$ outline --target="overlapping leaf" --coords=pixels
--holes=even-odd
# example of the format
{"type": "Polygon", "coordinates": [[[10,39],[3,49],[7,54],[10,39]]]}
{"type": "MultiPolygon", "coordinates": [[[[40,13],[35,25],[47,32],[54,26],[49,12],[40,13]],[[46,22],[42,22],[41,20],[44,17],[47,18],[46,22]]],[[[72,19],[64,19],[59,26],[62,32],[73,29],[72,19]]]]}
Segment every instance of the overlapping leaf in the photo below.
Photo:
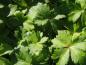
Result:
{"type": "MultiPolygon", "coordinates": [[[[86,42],[83,39],[82,41],[78,41],[80,36],[83,35],[81,31],[81,34],[80,33],[79,34],[78,33],[73,35],[73,34],[68,34],[68,31],[60,31],[60,32],[58,32],[58,36],[52,40],[52,43],[53,43],[52,47],[56,48],[55,48],[60,50],[63,49],[64,51],[60,51],[60,52],[59,51],[55,51],[53,55],[56,57],[59,58],[59,61],[57,61],[57,65],[67,65],[69,59],[69,57],[71,55],[71,58],[73,62],[74,62],[76,65],[77,63],[82,63],[81,60],[84,59],[85,56],[86,56],[86,52],[85,51],[86,51],[86,42]],[[61,55],[58,56],[59,53],[61,53],[61,55]],[[77,35],[74,37],[74,35],[77,35]],[[67,49],[67,51],[64,50],[67,49]],[[76,41],[74,41],[75,39],[76,41]],[[63,52],[65,52],[63,53],[63,52]],[[57,54],[55,55],[55,54],[57,54]],[[60,35],[61,34],[61,35],[60,35]],[[76,40],[77,39],[77,40],[76,40]],[[57,56],[56,55],[57,55],[57,56]]],[[[70,32],[69,33],[70,33],[70,32]]]]}

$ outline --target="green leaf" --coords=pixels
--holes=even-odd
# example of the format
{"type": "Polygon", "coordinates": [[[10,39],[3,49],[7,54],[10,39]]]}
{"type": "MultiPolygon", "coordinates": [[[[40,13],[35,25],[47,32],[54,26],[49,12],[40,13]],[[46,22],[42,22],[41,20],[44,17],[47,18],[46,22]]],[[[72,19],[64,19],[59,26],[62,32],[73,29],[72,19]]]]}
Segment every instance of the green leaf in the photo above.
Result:
{"type": "Polygon", "coordinates": [[[15,5],[9,4],[10,12],[8,16],[14,15],[14,13],[15,13],[17,9],[17,5],[15,5]]]}
{"type": "MultiPolygon", "coordinates": [[[[74,25],[73,23],[73,31],[76,32],[80,30],[80,24],[79,23],[75,23],[74,25]]],[[[79,20],[78,22],[80,22],[79,20]]]]}
{"type": "MultiPolygon", "coordinates": [[[[69,32],[65,30],[66,31],[58,31],[58,33],[57,37],[52,40],[53,46],[52,44],[51,48],[55,48],[55,50],[53,54],[52,53],[52,58],[55,59],[60,59],[57,61],[57,65],[67,65],[69,58],[70,55],[72,60],[75,64],[79,63],[80,64],[84,64],[85,62],[86,61],[81,61],[85,59],[86,53],[86,42],[84,40],[80,41],[79,42],[80,38],[79,40],[80,36],[84,35],[82,34],[86,32],[81,33],[83,32],[78,33],[74,33],[72,34],[69,32]],[[74,41],[75,39],[76,41],[77,42],[74,41]],[[65,50],[66,48],[66,52],[65,50]]],[[[86,37],[85,38],[86,40],[86,37]]]]}
{"type": "Polygon", "coordinates": [[[0,46],[0,55],[1,55],[6,52],[12,49],[13,48],[9,47],[11,46],[5,43],[1,43],[0,46]]]}
{"type": "Polygon", "coordinates": [[[33,22],[39,26],[44,25],[48,22],[48,19],[43,19],[45,20],[36,20],[33,22]]]}
{"type": "Polygon", "coordinates": [[[71,41],[72,36],[71,32],[67,30],[60,30],[62,31],[58,30],[58,34],[57,38],[59,39],[66,44],[69,43],[71,43],[72,39],[71,41]]]}
{"type": "Polygon", "coordinates": [[[45,17],[44,18],[49,15],[50,11],[49,13],[49,6],[48,8],[47,4],[38,3],[36,6],[31,7],[28,14],[30,19],[32,20],[38,17],[39,18],[45,17]]]}
{"type": "Polygon", "coordinates": [[[33,43],[37,43],[40,39],[40,33],[38,32],[33,31],[29,36],[28,40],[32,42],[33,43]]]}
{"type": "Polygon", "coordinates": [[[67,65],[69,60],[69,48],[66,52],[61,55],[59,61],[55,64],[58,65],[67,65]]]}
{"type": "Polygon", "coordinates": [[[4,5],[0,3],[0,8],[3,8],[4,6],[4,5]]]}
{"type": "Polygon", "coordinates": [[[71,47],[71,56],[72,60],[75,64],[80,63],[81,59],[83,59],[86,55],[84,52],[79,49],[77,49],[73,47],[71,47]]]}
{"type": "Polygon", "coordinates": [[[14,2],[22,7],[26,7],[27,5],[25,1],[26,0],[14,0],[14,2]]]}
{"type": "Polygon", "coordinates": [[[51,46],[55,48],[60,48],[66,46],[61,42],[63,41],[61,41],[56,38],[55,37],[52,41],[53,45],[51,46]]]}
{"type": "Polygon", "coordinates": [[[24,22],[23,25],[24,27],[23,28],[24,30],[29,31],[34,29],[34,25],[32,23],[24,22]]]}
{"type": "Polygon", "coordinates": [[[48,37],[45,37],[41,38],[41,40],[37,43],[45,43],[48,39],[48,37]]]}
{"type": "Polygon", "coordinates": [[[28,62],[23,61],[19,61],[15,64],[13,65],[32,65],[28,62]]]}
{"type": "Polygon", "coordinates": [[[65,15],[57,15],[54,19],[58,20],[62,19],[66,17],[65,15]]]}
{"type": "Polygon", "coordinates": [[[37,44],[30,44],[29,46],[31,56],[32,55],[36,55],[37,57],[42,50],[43,48],[43,45],[39,43],[35,43],[37,44]]]}
{"type": "Polygon", "coordinates": [[[4,23],[2,22],[4,21],[0,19],[0,24],[4,23]]]}
{"type": "Polygon", "coordinates": [[[71,44],[72,40],[71,37],[72,39],[72,35],[69,31],[65,30],[61,30],[63,31],[58,31],[58,36],[57,34],[56,38],[52,39],[52,43],[53,43],[52,47],[60,48],[64,47],[62,48],[69,46],[71,44]]]}
{"type": "MultiPolygon", "coordinates": [[[[28,50],[29,52],[29,48],[27,47],[21,46],[19,52],[20,53],[16,53],[17,58],[19,61],[24,61],[25,64],[26,63],[31,63],[32,59],[31,56],[30,57],[28,50]]],[[[23,62],[22,62],[22,63],[23,63],[23,62]]]]}
{"type": "Polygon", "coordinates": [[[51,57],[53,58],[51,59],[58,59],[59,58],[61,54],[65,52],[64,48],[60,49],[56,48],[58,49],[55,49],[51,57]]]}
{"type": "Polygon", "coordinates": [[[69,14],[69,21],[71,21],[76,22],[80,17],[82,13],[82,10],[76,10],[72,12],[69,14]]]}
{"type": "Polygon", "coordinates": [[[72,37],[72,41],[73,41],[79,38],[80,34],[81,33],[76,33],[78,32],[74,33],[72,37]]]}
{"type": "Polygon", "coordinates": [[[2,57],[0,57],[0,65],[11,65],[9,61],[9,60],[6,59],[2,57]]]}
{"type": "Polygon", "coordinates": [[[74,46],[73,47],[80,50],[85,51],[86,51],[86,42],[81,42],[74,44],[74,46]]]}
{"type": "Polygon", "coordinates": [[[81,8],[85,8],[86,6],[86,0],[75,0],[75,2],[81,5],[81,8]]]}

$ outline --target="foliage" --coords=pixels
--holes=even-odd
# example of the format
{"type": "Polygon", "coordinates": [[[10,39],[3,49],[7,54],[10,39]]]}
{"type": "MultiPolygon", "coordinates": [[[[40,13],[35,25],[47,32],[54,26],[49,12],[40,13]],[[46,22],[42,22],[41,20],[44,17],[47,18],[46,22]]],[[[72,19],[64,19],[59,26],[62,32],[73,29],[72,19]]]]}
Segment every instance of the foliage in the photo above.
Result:
{"type": "Polygon", "coordinates": [[[0,65],[86,65],[86,61],[85,63],[86,57],[86,18],[86,0],[0,0],[0,65]]]}

